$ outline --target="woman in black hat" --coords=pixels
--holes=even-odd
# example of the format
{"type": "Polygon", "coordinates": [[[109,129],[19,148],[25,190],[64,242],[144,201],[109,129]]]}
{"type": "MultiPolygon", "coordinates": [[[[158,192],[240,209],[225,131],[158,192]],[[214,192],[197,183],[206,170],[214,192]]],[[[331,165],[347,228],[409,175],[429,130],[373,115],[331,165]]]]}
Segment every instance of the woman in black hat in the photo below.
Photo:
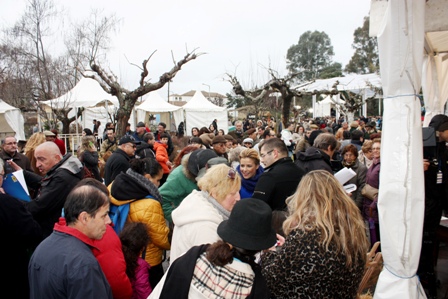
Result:
{"type": "Polygon", "coordinates": [[[266,203],[258,199],[248,198],[236,203],[228,220],[223,221],[217,228],[217,233],[222,240],[212,243],[193,247],[183,255],[174,261],[160,282],[148,298],[150,299],[159,298],[254,298],[260,299],[269,298],[269,292],[259,267],[255,262],[255,255],[262,250],[269,248],[273,248],[277,241],[276,234],[271,225],[272,211],[266,203]]]}

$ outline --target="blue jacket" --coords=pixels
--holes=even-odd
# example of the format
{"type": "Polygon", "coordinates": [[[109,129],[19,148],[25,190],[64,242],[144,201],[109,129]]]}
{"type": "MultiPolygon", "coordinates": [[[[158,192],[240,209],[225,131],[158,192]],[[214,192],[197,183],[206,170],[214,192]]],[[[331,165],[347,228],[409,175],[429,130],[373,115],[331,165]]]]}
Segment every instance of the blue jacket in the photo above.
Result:
{"type": "Polygon", "coordinates": [[[38,246],[34,252],[29,263],[28,272],[30,287],[30,299],[38,299],[42,298],[53,299],[65,298],[70,299],[77,298],[81,299],[90,298],[113,298],[112,291],[98,262],[91,250],[91,244],[85,243],[89,240],[85,235],[83,240],[74,235],[56,230],[38,246]]]}

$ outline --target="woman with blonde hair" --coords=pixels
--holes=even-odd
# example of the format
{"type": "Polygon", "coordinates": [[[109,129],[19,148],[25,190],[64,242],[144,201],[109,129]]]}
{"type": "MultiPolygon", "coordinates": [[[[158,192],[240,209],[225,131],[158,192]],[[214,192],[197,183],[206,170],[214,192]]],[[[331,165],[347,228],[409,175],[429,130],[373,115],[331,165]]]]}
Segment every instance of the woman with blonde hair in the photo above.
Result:
{"type": "Polygon", "coordinates": [[[81,141],[81,145],[78,150],[77,153],[78,158],[91,173],[95,179],[101,182],[103,181],[100,175],[99,168],[98,169],[99,158],[97,148],[95,143],[96,139],[93,135],[87,135],[82,137],[81,141]]]}
{"type": "Polygon", "coordinates": [[[373,141],[371,140],[365,140],[362,145],[361,149],[358,153],[358,160],[368,168],[373,164],[373,154],[372,149],[373,141]]]}
{"type": "Polygon", "coordinates": [[[198,180],[198,186],[200,191],[194,190],[189,194],[171,214],[174,225],[170,255],[170,262],[172,262],[189,249],[194,246],[208,243],[212,243],[220,239],[216,231],[219,224],[224,220],[228,219],[231,211],[236,202],[240,200],[239,192],[241,185],[241,179],[234,169],[224,164],[218,164],[207,169],[205,175],[198,180]]]}
{"type": "Polygon", "coordinates": [[[40,171],[39,170],[36,166],[36,160],[34,156],[34,152],[37,146],[45,142],[46,140],[45,134],[42,132],[37,132],[33,134],[32,134],[26,143],[24,150],[25,157],[26,155],[30,161],[32,169],[33,169],[34,173],[41,175],[40,171]]]}
{"type": "Polygon", "coordinates": [[[364,221],[358,208],[332,174],[323,170],[314,170],[303,177],[295,193],[287,199],[289,215],[282,226],[287,238],[279,251],[268,251],[262,255],[262,270],[272,294],[277,298],[356,298],[357,290],[362,278],[369,245],[365,230],[364,221]]]}
{"type": "Polygon", "coordinates": [[[240,152],[239,157],[239,164],[236,168],[236,170],[241,177],[241,188],[239,192],[241,198],[248,198],[252,197],[254,190],[259,178],[264,172],[264,168],[260,164],[260,158],[258,153],[255,149],[247,148],[240,152]]]}

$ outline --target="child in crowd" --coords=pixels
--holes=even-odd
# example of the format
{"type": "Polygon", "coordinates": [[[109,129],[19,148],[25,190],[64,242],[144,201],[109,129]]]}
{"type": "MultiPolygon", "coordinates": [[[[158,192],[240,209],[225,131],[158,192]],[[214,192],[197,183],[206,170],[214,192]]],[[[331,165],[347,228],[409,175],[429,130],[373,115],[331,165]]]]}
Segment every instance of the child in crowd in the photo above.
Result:
{"type": "Polygon", "coordinates": [[[150,266],[142,256],[142,252],[145,252],[145,249],[150,240],[147,230],[146,224],[139,222],[129,222],[124,227],[120,234],[120,238],[123,252],[126,263],[126,272],[132,284],[133,292],[131,299],[146,299],[151,294],[152,290],[149,278],[149,272],[150,266]]]}

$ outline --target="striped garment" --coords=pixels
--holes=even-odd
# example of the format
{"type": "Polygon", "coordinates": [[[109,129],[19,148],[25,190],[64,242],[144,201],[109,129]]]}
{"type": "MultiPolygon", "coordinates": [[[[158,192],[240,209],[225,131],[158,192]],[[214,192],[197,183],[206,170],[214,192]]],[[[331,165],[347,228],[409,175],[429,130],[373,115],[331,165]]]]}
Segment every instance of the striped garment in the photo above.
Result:
{"type": "MultiPolygon", "coordinates": [[[[254,275],[252,272],[251,274],[236,270],[228,265],[221,267],[212,265],[206,258],[204,252],[197,260],[192,280],[192,285],[196,288],[207,298],[225,298],[234,299],[245,298],[250,295],[250,294],[254,280],[254,275]]],[[[241,262],[235,261],[232,263],[239,263],[241,262]]]]}

